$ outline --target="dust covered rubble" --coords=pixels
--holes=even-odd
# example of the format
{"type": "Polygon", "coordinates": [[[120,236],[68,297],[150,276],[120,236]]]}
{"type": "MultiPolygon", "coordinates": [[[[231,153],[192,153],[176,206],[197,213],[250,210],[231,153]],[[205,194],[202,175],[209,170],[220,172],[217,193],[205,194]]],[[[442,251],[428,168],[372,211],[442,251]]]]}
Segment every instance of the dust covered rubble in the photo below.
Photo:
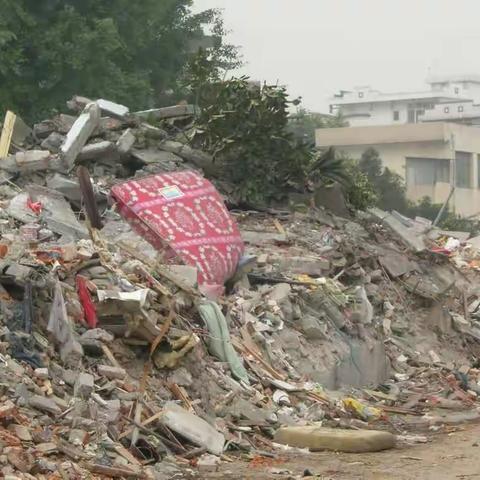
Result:
{"type": "Polygon", "coordinates": [[[112,102],[75,97],[68,103],[76,115],[61,115],[38,124],[24,135],[13,135],[9,156],[1,160],[0,254],[1,258],[0,297],[2,311],[0,331],[0,471],[8,478],[51,478],[55,471],[65,478],[168,478],[176,473],[218,468],[218,463],[239,455],[246,461],[256,456],[278,454],[277,441],[293,446],[351,451],[360,443],[376,450],[393,447],[395,440],[387,431],[398,433],[398,442],[423,441],[429,432],[476,419],[480,374],[476,358],[480,336],[479,292],[476,286],[478,244],[457,232],[440,232],[422,223],[377,210],[344,218],[314,207],[305,211],[230,211],[239,226],[248,251],[220,298],[212,302],[198,289],[198,270],[192,265],[165,265],[165,259],[106,202],[112,186],[120,180],[152,174],[208,168],[210,157],[178,142],[178,130],[191,128],[195,110],[177,107],[135,114],[112,102]],[[98,230],[86,221],[84,207],[98,210],[103,228],[98,230]],[[73,168],[86,165],[91,173],[91,197],[85,189],[85,178],[74,173],[73,168]]]}

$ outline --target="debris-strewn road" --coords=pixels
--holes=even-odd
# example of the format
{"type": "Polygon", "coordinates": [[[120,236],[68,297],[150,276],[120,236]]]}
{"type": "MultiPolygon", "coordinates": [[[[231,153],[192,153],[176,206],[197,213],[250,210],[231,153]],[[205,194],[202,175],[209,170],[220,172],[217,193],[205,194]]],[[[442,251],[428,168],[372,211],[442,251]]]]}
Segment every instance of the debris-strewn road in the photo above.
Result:
{"type": "Polygon", "coordinates": [[[306,468],[315,476],[306,478],[320,478],[326,480],[437,480],[472,479],[480,479],[480,426],[474,425],[447,435],[440,435],[427,444],[397,448],[393,450],[372,454],[335,454],[327,452],[307,455],[284,456],[282,462],[275,461],[253,462],[254,466],[246,467],[242,465],[222,464],[222,472],[207,475],[209,479],[288,479],[301,478],[306,468]]]}

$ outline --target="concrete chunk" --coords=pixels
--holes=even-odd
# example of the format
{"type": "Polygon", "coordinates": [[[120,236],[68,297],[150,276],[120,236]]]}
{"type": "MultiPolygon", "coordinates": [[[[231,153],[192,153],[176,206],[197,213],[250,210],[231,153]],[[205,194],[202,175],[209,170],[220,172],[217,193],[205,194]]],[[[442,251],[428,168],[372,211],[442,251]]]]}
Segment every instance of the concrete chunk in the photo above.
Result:
{"type": "Polygon", "coordinates": [[[66,165],[71,169],[74,165],[77,157],[94,131],[98,127],[100,120],[100,109],[97,103],[91,103],[85,107],[84,111],[77,119],[68,133],[64,143],[63,144],[60,149],[62,157],[66,165]]]}
{"type": "Polygon", "coordinates": [[[133,147],[135,143],[136,139],[135,135],[132,133],[132,129],[129,128],[124,132],[118,140],[116,144],[117,149],[120,155],[126,155],[130,152],[133,147]]]}
{"type": "Polygon", "coordinates": [[[368,210],[377,220],[386,225],[398,236],[400,241],[415,252],[421,252],[425,250],[426,246],[422,235],[414,230],[407,227],[399,220],[392,215],[377,208],[372,208],[368,210]]]}
{"type": "Polygon", "coordinates": [[[52,153],[59,153],[61,146],[65,140],[65,136],[57,132],[52,132],[41,144],[42,148],[51,152],[52,153]]]}
{"type": "Polygon", "coordinates": [[[190,116],[194,115],[196,110],[194,105],[175,105],[175,106],[153,109],[143,111],[135,112],[134,115],[138,117],[147,119],[152,118],[158,120],[177,117],[190,116]]]}
{"type": "Polygon", "coordinates": [[[51,155],[49,151],[39,150],[29,150],[31,151],[20,152],[16,153],[15,158],[16,164],[18,168],[21,172],[30,172],[42,170],[46,170],[49,168],[51,155]]]}
{"type": "Polygon", "coordinates": [[[124,117],[129,114],[129,108],[125,106],[108,100],[102,99],[98,99],[96,102],[99,107],[100,107],[101,111],[107,115],[115,117],[124,117]]]}
{"type": "Polygon", "coordinates": [[[34,408],[43,412],[50,413],[55,415],[59,415],[62,411],[53,399],[45,397],[38,395],[33,395],[29,400],[29,405],[34,408]]]}
{"type": "Polygon", "coordinates": [[[88,399],[94,390],[94,377],[90,374],[82,372],[78,376],[74,386],[74,396],[79,397],[84,399],[88,399]]]}
{"type": "Polygon", "coordinates": [[[173,403],[167,403],[164,409],[164,414],[161,419],[162,423],[175,432],[181,435],[196,445],[204,447],[211,453],[219,456],[223,451],[225,440],[224,435],[219,432],[204,420],[173,403]]]}
{"type": "Polygon", "coordinates": [[[114,144],[109,141],[103,141],[94,143],[84,146],[78,155],[77,160],[79,161],[83,161],[99,159],[101,157],[106,156],[112,153],[114,149],[114,144]]]}
{"type": "Polygon", "coordinates": [[[395,436],[389,432],[369,430],[349,430],[333,429],[314,426],[302,426],[298,427],[283,427],[278,430],[273,438],[275,442],[299,448],[308,448],[312,451],[317,451],[326,450],[353,453],[374,452],[394,448],[396,439],[395,436]]]}
{"type": "Polygon", "coordinates": [[[303,274],[314,276],[318,277],[324,275],[326,271],[330,269],[330,263],[328,259],[321,258],[315,257],[287,257],[282,260],[281,265],[283,269],[287,270],[292,273],[303,274]]]}
{"type": "Polygon", "coordinates": [[[97,368],[98,373],[103,376],[111,380],[116,379],[122,380],[124,379],[126,375],[126,371],[122,368],[105,365],[98,365],[97,368]]]}

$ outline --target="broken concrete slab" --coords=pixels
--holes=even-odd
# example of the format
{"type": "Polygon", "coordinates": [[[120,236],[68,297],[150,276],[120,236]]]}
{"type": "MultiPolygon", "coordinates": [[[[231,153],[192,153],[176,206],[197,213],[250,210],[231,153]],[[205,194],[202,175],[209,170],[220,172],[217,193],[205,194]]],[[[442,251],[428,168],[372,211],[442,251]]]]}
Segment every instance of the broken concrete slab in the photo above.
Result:
{"type": "Polygon", "coordinates": [[[388,248],[383,248],[379,250],[379,255],[378,259],[380,263],[387,272],[391,277],[396,278],[412,271],[418,268],[418,265],[410,260],[407,256],[388,248]]]}
{"type": "Polygon", "coordinates": [[[84,239],[89,238],[89,234],[87,228],[78,221],[71,207],[60,192],[36,185],[29,185],[26,188],[32,200],[42,204],[42,211],[40,216],[40,220],[44,221],[49,229],[61,235],[65,235],[71,238],[78,239],[84,239]]]}
{"type": "Polygon", "coordinates": [[[70,129],[64,142],[60,149],[62,157],[67,167],[71,169],[74,165],[77,157],[85,145],[92,134],[99,125],[100,121],[100,107],[95,103],[91,103],[85,107],[84,111],[78,118],[70,129]]]}
{"type": "Polygon", "coordinates": [[[41,150],[31,150],[23,152],[17,152],[15,156],[16,165],[21,172],[30,172],[42,170],[47,170],[50,166],[51,153],[49,151],[41,150]]]}
{"type": "Polygon", "coordinates": [[[242,238],[245,242],[253,245],[260,246],[270,243],[275,243],[277,242],[282,243],[287,241],[287,237],[283,234],[267,232],[257,231],[250,231],[244,230],[241,232],[242,238]]]}
{"type": "Polygon", "coordinates": [[[100,142],[94,143],[84,146],[81,150],[77,157],[78,162],[98,159],[102,157],[109,157],[114,151],[114,144],[109,141],[102,141],[100,142]]]}
{"type": "Polygon", "coordinates": [[[61,146],[65,140],[65,136],[57,132],[52,132],[47,138],[42,141],[41,145],[42,149],[50,151],[52,153],[59,153],[61,146]]]}
{"type": "Polygon", "coordinates": [[[392,231],[400,237],[399,239],[408,247],[417,253],[425,250],[426,246],[422,235],[418,234],[415,230],[407,227],[399,220],[392,215],[377,208],[370,208],[368,211],[373,217],[382,223],[387,225],[392,231]]]}
{"type": "Polygon", "coordinates": [[[118,118],[122,118],[130,114],[129,108],[121,104],[116,103],[108,100],[102,99],[98,99],[96,102],[99,107],[104,114],[118,118]]]}
{"type": "Polygon", "coordinates": [[[165,141],[157,145],[159,149],[175,154],[187,161],[192,163],[203,170],[206,175],[216,175],[219,166],[215,164],[212,156],[202,151],[194,149],[187,145],[185,145],[179,142],[171,141],[165,141]]]}
{"type": "Polygon", "coordinates": [[[207,451],[213,454],[218,455],[222,454],[225,441],[224,435],[218,431],[203,419],[191,413],[172,402],[168,402],[164,408],[164,412],[160,420],[165,425],[172,430],[189,440],[194,444],[207,449],[207,451]]]}
{"type": "Polygon", "coordinates": [[[95,101],[90,99],[86,97],[74,95],[71,100],[67,101],[67,107],[73,111],[80,112],[85,109],[88,104],[95,103],[98,105],[102,113],[109,116],[122,119],[129,114],[129,108],[121,104],[116,103],[109,100],[99,99],[95,101]]]}
{"type": "Polygon", "coordinates": [[[53,399],[45,397],[38,395],[32,395],[29,400],[29,404],[31,407],[44,412],[56,415],[58,415],[63,412],[60,407],[56,403],[53,399]]]}
{"type": "Polygon", "coordinates": [[[166,265],[165,268],[179,278],[187,285],[190,287],[196,287],[198,284],[198,269],[195,267],[187,265],[166,265]]]}
{"type": "Polygon", "coordinates": [[[119,367],[115,367],[106,365],[97,365],[97,370],[99,374],[100,375],[105,377],[111,380],[117,379],[122,380],[126,377],[126,373],[125,369],[119,367]]]}
{"type": "Polygon", "coordinates": [[[123,156],[127,155],[131,150],[136,142],[136,138],[131,129],[125,130],[116,143],[116,147],[120,155],[123,156]]]}
{"type": "Polygon", "coordinates": [[[176,106],[165,107],[136,112],[133,115],[140,118],[147,119],[161,120],[169,118],[189,116],[193,116],[196,112],[196,109],[194,105],[174,105],[176,106]]]}
{"type": "Polygon", "coordinates": [[[141,162],[146,165],[154,164],[171,165],[172,167],[176,167],[184,162],[182,158],[175,154],[170,152],[161,151],[153,149],[139,150],[134,149],[131,153],[133,157],[141,162]]]}
{"type": "Polygon", "coordinates": [[[349,430],[333,429],[315,426],[300,426],[298,427],[284,427],[279,429],[274,436],[274,441],[278,443],[300,448],[307,448],[311,451],[320,451],[325,450],[352,453],[376,452],[393,448],[396,442],[395,436],[389,432],[370,430],[349,430]]]}
{"type": "Polygon", "coordinates": [[[315,277],[322,277],[330,268],[330,261],[324,258],[311,256],[313,257],[284,257],[281,261],[281,268],[286,271],[296,274],[304,274],[315,277]]]}
{"type": "Polygon", "coordinates": [[[93,392],[95,387],[94,382],[94,377],[90,374],[83,372],[81,372],[78,376],[75,383],[74,388],[74,396],[79,398],[88,399],[93,392]]]}

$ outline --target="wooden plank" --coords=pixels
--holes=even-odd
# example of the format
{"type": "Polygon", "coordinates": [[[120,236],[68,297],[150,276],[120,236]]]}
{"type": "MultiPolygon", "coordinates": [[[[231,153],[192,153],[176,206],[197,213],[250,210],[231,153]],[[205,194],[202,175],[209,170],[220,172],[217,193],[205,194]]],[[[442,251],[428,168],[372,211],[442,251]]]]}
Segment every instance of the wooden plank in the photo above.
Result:
{"type": "Polygon", "coordinates": [[[6,113],[2,131],[0,138],[0,159],[8,156],[10,148],[12,137],[16,119],[16,115],[11,111],[7,111],[6,113]]]}

